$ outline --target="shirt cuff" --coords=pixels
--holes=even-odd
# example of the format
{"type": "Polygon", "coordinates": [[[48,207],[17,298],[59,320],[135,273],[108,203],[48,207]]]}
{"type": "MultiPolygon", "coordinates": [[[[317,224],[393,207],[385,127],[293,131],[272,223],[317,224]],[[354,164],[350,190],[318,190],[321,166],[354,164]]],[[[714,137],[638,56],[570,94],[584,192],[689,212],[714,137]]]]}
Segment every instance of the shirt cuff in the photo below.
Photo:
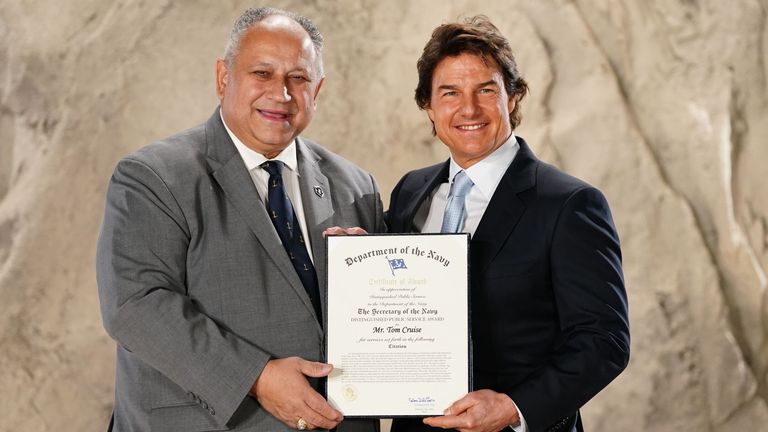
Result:
{"type": "Polygon", "coordinates": [[[522,412],[521,412],[516,404],[513,399],[513,403],[518,412],[519,416],[519,421],[514,424],[508,427],[515,432],[529,432],[528,427],[522,412]]]}

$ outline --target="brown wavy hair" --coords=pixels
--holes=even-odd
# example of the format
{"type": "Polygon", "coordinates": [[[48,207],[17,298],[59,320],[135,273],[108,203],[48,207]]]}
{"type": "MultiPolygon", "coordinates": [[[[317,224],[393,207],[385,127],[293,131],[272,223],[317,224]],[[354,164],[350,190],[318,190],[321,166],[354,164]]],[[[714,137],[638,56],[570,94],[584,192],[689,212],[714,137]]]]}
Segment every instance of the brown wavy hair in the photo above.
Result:
{"type": "Polygon", "coordinates": [[[442,24],[434,30],[430,39],[425,46],[422,54],[417,63],[417,68],[419,80],[415,92],[415,99],[419,108],[424,109],[430,106],[433,73],[440,61],[447,57],[454,57],[464,53],[469,53],[477,55],[488,65],[495,63],[502,74],[506,92],[515,99],[515,107],[508,117],[513,131],[521,122],[520,102],[528,92],[528,85],[517,70],[517,65],[510,46],[507,40],[500,32],[496,26],[483,14],[470,17],[466,17],[462,22],[442,24]]]}

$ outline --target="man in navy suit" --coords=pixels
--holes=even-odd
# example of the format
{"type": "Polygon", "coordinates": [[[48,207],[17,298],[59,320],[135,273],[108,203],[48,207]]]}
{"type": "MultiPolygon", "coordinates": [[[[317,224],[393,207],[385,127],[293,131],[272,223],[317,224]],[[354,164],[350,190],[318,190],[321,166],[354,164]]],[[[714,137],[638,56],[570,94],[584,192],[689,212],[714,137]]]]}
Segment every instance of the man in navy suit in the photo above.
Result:
{"type": "Polygon", "coordinates": [[[387,220],[391,232],[470,232],[471,306],[475,389],[446,409],[443,417],[395,419],[392,432],[428,430],[432,427],[470,431],[495,431],[510,428],[516,431],[583,431],[579,409],[625,369],[629,356],[629,330],[619,240],[606,199],[599,190],[537,159],[525,141],[512,133],[520,121],[519,106],[528,86],[519,74],[508,42],[485,16],[477,16],[460,23],[444,24],[435,29],[417,64],[419,79],[415,100],[428,114],[438,138],[450,149],[451,158],[446,162],[407,173],[393,190],[387,220]]]}

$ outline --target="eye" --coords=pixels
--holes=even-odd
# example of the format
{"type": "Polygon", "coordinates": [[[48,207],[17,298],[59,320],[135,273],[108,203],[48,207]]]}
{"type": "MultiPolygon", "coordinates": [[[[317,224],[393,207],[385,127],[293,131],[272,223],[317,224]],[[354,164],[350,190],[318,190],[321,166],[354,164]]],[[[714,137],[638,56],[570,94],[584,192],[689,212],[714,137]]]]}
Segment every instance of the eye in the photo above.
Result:
{"type": "Polygon", "coordinates": [[[309,78],[303,75],[292,75],[288,78],[292,81],[296,83],[303,83],[308,82],[311,80],[309,78]]]}
{"type": "Polygon", "coordinates": [[[269,77],[269,72],[264,70],[255,70],[251,72],[254,75],[260,78],[265,78],[269,77]]]}
{"type": "Polygon", "coordinates": [[[495,94],[496,92],[496,90],[492,88],[483,88],[478,92],[481,94],[495,94]]]}
{"type": "Polygon", "coordinates": [[[453,90],[449,90],[442,93],[442,96],[447,97],[457,96],[458,94],[458,92],[453,90]]]}

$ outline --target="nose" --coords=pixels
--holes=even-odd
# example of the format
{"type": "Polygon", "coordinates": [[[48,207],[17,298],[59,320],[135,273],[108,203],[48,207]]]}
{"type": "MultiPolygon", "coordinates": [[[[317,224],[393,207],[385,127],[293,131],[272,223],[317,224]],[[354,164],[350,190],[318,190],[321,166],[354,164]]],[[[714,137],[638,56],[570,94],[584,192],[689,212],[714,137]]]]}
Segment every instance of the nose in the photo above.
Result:
{"type": "Polygon", "coordinates": [[[474,93],[464,93],[461,98],[460,105],[460,110],[463,115],[471,118],[479,112],[478,99],[474,93]]]}
{"type": "Polygon", "coordinates": [[[289,102],[293,99],[288,90],[288,85],[287,81],[285,77],[276,77],[269,83],[268,95],[270,99],[279,102],[289,102]]]}

